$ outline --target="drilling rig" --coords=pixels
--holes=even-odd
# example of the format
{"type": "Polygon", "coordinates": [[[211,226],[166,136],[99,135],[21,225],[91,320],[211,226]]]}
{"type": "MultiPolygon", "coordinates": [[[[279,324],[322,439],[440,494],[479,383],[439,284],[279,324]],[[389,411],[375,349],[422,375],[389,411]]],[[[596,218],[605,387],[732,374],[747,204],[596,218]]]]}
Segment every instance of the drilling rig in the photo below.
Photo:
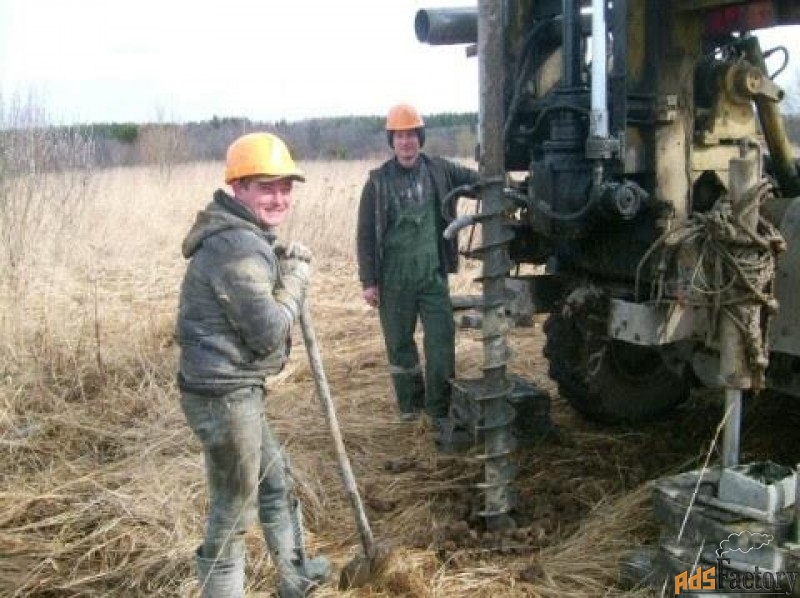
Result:
{"type": "Polygon", "coordinates": [[[800,568],[794,549],[800,537],[796,468],[768,462],[740,463],[740,434],[743,394],[769,389],[800,397],[800,176],[782,113],[785,92],[773,79],[790,64],[787,47],[761,48],[758,31],[800,23],[800,2],[785,0],[479,0],[477,7],[420,10],[414,23],[417,39],[428,44],[467,44],[467,54],[477,56],[480,81],[478,161],[482,180],[475,188],[458,190],[479,200],[477,213],[454,220],[445,234],[454,235],[471,226],[480,227],[480,245],[469,252],[481,261],[483,370],[479,381],[454,381],[455,424],[465,427],[482,446],[484,511],[488,529],[512,527],[514,419],[524,401],[514,400],[522,383],[509,376],[510,289],[524,297],[530,315],[546,313],[544,355],[561,396],[582,415],[596,421],[637,423],[662,417],[688,399],[693,386],[719,388],[724,410],[719,464],[655,482],[654,510],[664,529],[658,555],[661,577],[674,586],[679,575],[703,563],[714,565],[722,542],[747,529],[773,539],[748,552],[740,540],[733,563],[743,571],[756,565],[774,572],[800,568]]]}

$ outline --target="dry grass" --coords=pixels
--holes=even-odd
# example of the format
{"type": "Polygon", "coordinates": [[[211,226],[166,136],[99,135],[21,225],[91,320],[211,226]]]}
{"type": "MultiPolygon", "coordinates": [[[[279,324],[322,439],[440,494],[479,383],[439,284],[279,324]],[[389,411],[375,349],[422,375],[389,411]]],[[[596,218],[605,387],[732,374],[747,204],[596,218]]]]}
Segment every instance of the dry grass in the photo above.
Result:
{"type": "MultiPolygon", "coordinates": [[[[173,334],[177,290],[185,265],[178,248],[195,212],[206,203],[222,172],[219,164],[177,167],[167,181],[148,169],[105,171],[92,176],[88,205],[66,241],[42,237],[38,257],[25,272],[24,285],[3,292],[0,397],[0,596],[194,596],[192,554],[201,537],[206,503],[200,448],[183,421],[175,385],[176,351],[173,334]]],[[[504,538],[483,532],[472,513],[476,500],[472,485],[480,466],[472,459],[437,455],[427,425],[401,426],[395,420],[376,314],[363,305],[352,261],[355,214],[361,184],[371,163],[305,164],[309,183],[298,188],[296,212],[283,235],[309,243],[319,257],[312,301],[325,364],[353,465],[377,536],[397,546],[397,559],[375,586],[344,594],[351,596],[607,596],[627,593],[617,585],[618,563],[635,544],[652,536],[647,478],[693,461],[701,452],[707,429],[675,443],[674,421],[644,432],[595,430],[571,416],[556,397],[552,411],[562,434],[521,454],[519,530],[504,538]]],[[[357,536],[298,335],[291,365],[269,385],[268,410],[301,478],[312,552],[326,552],[341,567],[357,550],[357,536]]],[[[514,335],[515,367],[550,389],[541,356],[538,327],[514,335]]],[[[249,534],[248,593],[266,597],[275,579],[256,528],[249,534]]],[[[464,332],[458,344],[459,373],[477,376],[482,353],[479,337],[464,332]]],[[[475,264],[454,282],[459,291],[470,290],[475,264]]],[[[714,420],[713,406],[691,416],[714,420]]],[[[333,585],[322,588],[318,596],[338,595],[333,585]]]]}

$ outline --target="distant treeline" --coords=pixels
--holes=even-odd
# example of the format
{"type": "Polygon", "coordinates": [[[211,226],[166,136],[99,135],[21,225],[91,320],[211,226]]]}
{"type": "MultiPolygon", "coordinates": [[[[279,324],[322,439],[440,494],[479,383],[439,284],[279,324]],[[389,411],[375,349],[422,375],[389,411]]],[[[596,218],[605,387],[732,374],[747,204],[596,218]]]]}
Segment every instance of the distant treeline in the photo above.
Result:
{"type": "MultiPolygon", "coordinates": [[[[282,137],[298,160],[341,159],[363,159],[389,155],[383,116],[353,116],[309,119],[298,121],[259,122],[244,118],[215,117],[207,121],[181,124],[165,123],[97,123],[86,125],[53,128],[53,134],[61,137],[82,138],[91,144],[94,165],[101,167],[125,165],[177,163],[223,159],[227,147],[237,136],[254,131],[270,131],[282,137]]],[[[443,113],[426,116],[426,149],[435,153],[452,156],[473,156],[476,142],[477,113],[443,113]]]]}
{"type": "MultiPolygon", "coordinates": [[[[227,146],[240,135],[255,131],[271,131],[282,137],[298,160],[348,160],[381,158],[389,155],[383,116],[357,116],[318,118],[295,121],[260,122],[244,118],[214,117],[207,121],[180,124],[168,123],[99,123],[69,126],[54,126],[24,119],[2,123],[0,130],[0,182],[4,175],[78,169],[141,165],[156,165],[168,172],[176,165],[189,162],[223,160],[227,146]]],[[[455,157],[474,157],[477,140],[477,113],[442,113],[426,116],[426,150],[434,154],[455,157]]],[[[793,113],[784,116],[790,141],[800,145],[800,114],[793,113]]]]}

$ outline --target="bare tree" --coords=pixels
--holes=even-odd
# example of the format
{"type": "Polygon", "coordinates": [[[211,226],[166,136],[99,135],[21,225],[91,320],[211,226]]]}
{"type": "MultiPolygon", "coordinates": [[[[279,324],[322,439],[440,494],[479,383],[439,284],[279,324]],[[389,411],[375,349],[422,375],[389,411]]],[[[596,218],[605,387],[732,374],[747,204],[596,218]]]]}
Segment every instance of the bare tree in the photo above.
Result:
{"type": "Polygon", "coordinates": [[[0,263],[5,275],[4,282],[16,290],[22,282],[20,275],[36,255],[41,253],[43,237],[58,239],[79,217],[86,200],[93,154],[92,140],[82,132],[70,127],[54,127],[50,125],[43,101],[32,93],[6,98],[0,94],[0,263]]]}
{"type": "Polygon", "coordinates": [[[176,165],[187,161],[189,152],[185,129],[182,125],[172,122],[165,108],[158,106],[156,110],[156,122],[142,126],[139,131],[138,146],[140,163],[158,165],[160,175],[168,181],[176,165]]]}

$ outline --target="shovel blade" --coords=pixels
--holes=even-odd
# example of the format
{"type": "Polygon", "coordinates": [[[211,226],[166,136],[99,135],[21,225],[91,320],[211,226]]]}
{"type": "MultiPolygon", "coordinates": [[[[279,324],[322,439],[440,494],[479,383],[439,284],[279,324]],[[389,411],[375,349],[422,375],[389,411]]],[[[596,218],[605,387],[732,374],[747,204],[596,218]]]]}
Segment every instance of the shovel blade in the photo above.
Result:
{"type": "Polygon", "coordinates": [[[341,571],[338,589],[343,590],[360,587],[376,582],[386,572],[393,551],[390,542],[380,542],[372,546],[371,555],[361,554],[352,559],[341,571]]]}
{"type": "Polygon", "coordinates": [[[371,559],[365,556],[357,556],[348,563],[341,571],[339,583],[339,590],[343,591],[353,588],[361,587],[367,584],[372,580],[374,568],[371,559]]]}

